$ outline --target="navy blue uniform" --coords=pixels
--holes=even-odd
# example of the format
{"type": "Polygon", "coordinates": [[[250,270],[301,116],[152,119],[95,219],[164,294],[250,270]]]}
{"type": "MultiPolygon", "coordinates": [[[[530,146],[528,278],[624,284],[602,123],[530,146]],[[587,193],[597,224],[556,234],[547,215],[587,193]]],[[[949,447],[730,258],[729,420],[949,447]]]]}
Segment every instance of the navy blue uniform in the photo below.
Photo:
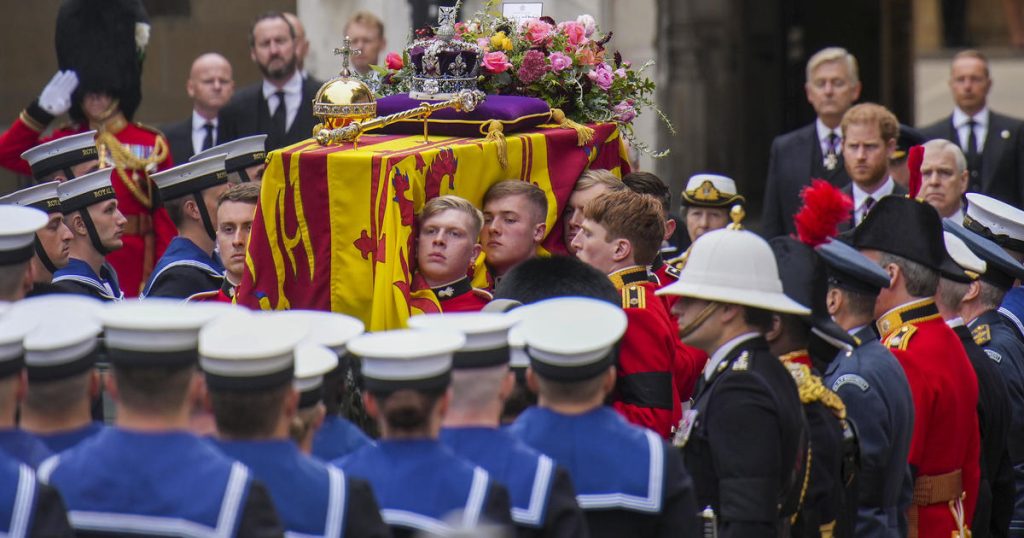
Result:
{"type": "Polygon", "coordinates": [[[978,410],[981,439],[981,472],[977,505],[971,525],[973,538],[986,538],[992,536],[1007,536],[1015,501],[1015,487],[1007,443],[1011,421],[1011,410],[1007,388],[995,361],[974,341],[970,329],[962,324],[952,327],[959,338],[976,373],[979,389],[978,410]]]}
{"type": "Polygon", "coordinates": [[[24,464],[7,457],[0,456],[0,536],[15,538],[30,537],[72,537],[74,533],[68,521],[64,505],[56,490],[37,481],[35,473],[24,464]]]}
{"type": "Polygon", "coordinates": [[[807,470],[808,434],[802,405],[793,379],[781,361],[770,353],[763,337],[757,336],[741,342],[726,352],[708,380],[699,387],[692,409],[684,420],[682,452],[687,467],[694,479],[699,507],[710,506],[718,516],[718,535],[722,538],[774,537],[789,533],[789,518],[797,509],[807,470]]]}
{"type": "Polygon", "coordinates": [[[912,431],[914,408],[909,386],[905,373],[896,359],[878,340],[871,326],[861,329],[855,335],[862,343],[848,355],[844,352],[828,365],[824,377],[825,384],[840,396],[846,405],[847,419],[854,428],[858,440],[860,459],[858,478],[857,516],[855,524],[856,536],[895,538],[905,534],[905,512],[912,493],[911,475],[907,461],[912,431]]]}
{"type": "Polygon", "coordinates": [[[28,432],[15,428],[0,430],[0,450],[16,460],[36,469],[45,459],[54,454],[40,439],[28,432]]]}
{"type": "Polygon", "coordinates": [[[996,364],[1006,385],[1011,411],[1011,424],[1007,444],[1016,488],[1015,505],[1010,525],[1011,533],[1024,533],[1024,343],[1017,339],[1013,329],[995,309],[981,315],[969,324],[974,340],[996,364]]]}
{"type": "Polygon", "coordinates": [[[335,415],[325,416],[322,426],[314,435],[312,449],[312,454],[323,461],[332,461],[352,453],[364,446],[373,444],[372,440],[357,426],[345,418],[335,415]]]}
{"type": "Polygon", "coordinates": [[[242,464],[225,457],[210,443],[187,433],[143,433],[114,428],[108,428],[78,446],[47,460],[40,466],[39,479],[59,489],[68,509],[70,522],[79,536],[204,535],[251,537],[282,536],[283,530],[266,489],[252,478],[250,471],[242,464]]]}
{"type": "Polygon", "coordinates": [[[512,519],[517,528],[517,537],[588,537],[586,520],[575,499],[575,493],[570,477],[564,468],[555,465],[551,458],[538,452],[507,432],[494,428],[478,427],[443,428],[440,440],[458,455],[482,467],[496,480],[506,487],[510,494],[512,519]]]}
{"type": "Polygon", "coordinates": [[[100,422],[92,422],[85,426],[72,430],[46,434],[36,434],[36,436],[51,452],[56,453],[62,452],[75,446],[81,442],[97,434],[105,428],[104,424],[100,422]]]}
{"type": "Polygon", "coordinates": [[[451,531],[454,523],[446,519],[458,514],[453,528],[472,528],[489,523],[512,527],[508,491],[490,478],[486,471],[458,457],[438,441],[426,439],[410,440],[382,440],[375,446],[367,446],[348,456],[332,463],[342,468],[347,474],[369,481],[378,500],[383,518],[396,538],[410,537],[419,532],[443,534],[451,531]]]}
{"type": "Polygon", "coordinates": [[[245,464],[268,489],[286,532],[328,538],[352,537],[367,538],[386,538],[391,534],[380,516],[378,505],[369,486],[365,481],[349,478],[342,471],[301,453],[295,444],[287,440],[274,441],[222,441],[217,445],[228,456],[245,464]]]}
{"type": "Polygon", "coordinates": [[[87,263],[78,259],[70,258],[68,265],[54,273],[52,285],[62,293],[88,295],[104,301],[119,301],[124,299],[124,295],[120,289],[116,273],[111,266],[104,264],[98,276],[87,263]]]}
{"type": "Polygon", "coordinates": [[[1003,303],[998,311],[1010,325],[1019,340],[1024,341],[1024,288],[1018,287],[1014,287],[1009,290],[1004,297],[1003,303]]]}
{"type": "Polygon", "coordinates": [[[655,432],[630,424],[610,407],[600,407],[579,415],[564,415],[545,408],[533,407],[528,409],[508,428],[508,432],[538,451],[549,456],[568,471],[576,490],[577,503],[584,510],[591,537],[681,537],[700,536],[693,485],[678,455],[655,432]]]}
{"type": "Polygon", "coordinates": [[[220,289],[224,279],[224,269],[221,263],[201,249],[189,239],[179,236],[173,239],[164,254],[157,263],[142,293],[142,297],[164,297],[185,299],[197,293],[220,289]]]}

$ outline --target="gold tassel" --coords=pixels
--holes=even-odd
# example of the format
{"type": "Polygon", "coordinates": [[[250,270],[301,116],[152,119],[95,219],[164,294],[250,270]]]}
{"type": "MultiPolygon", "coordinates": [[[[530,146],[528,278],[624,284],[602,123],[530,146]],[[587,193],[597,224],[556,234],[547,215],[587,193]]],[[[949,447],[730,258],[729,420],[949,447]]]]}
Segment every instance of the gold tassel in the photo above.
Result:
{"type": "Polygon", "coordinates": [[[504,170],[508,165],[508,155],[507,142],[503,133],[503,126],[501,122],[497,120],[490,120],[487,125],[487,133],[485,140],[497,143],[497,157],[500,165],[504,170]]]}
{"type": "Polygon", "coordinates": [[[563,111],[557,108],[551,108],[551,121],[559,127],[573,129],[577,134],[577,145],[582,146],[592,141],[594,136],[594,129],[580,124],[566,117],[563,111]]]}

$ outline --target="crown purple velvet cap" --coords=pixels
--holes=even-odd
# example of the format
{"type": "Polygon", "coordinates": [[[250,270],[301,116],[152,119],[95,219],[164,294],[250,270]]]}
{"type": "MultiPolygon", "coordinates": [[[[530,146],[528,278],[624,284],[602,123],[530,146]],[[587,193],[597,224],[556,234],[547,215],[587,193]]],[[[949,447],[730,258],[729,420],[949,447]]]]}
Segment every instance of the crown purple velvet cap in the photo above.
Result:
{"type": "MultiPolygon", "coordinates": [[[[453,109],[442,109],[431,114],[428,120],[430,133],[445,136],[479,137],[487,134],[488,125],[493,119],[501,122],[503,132],[507,134],[532,129],[541,124],[550,122],[550,108],[546,101],[537,98],[520,96],[490,95],[472,112],[460,112],[453,109]]],[[[399,94],[382,98],[377,101],[378,116],[384,116],[416,108],[424,101],[410,98],[407,94],[399,94]]],[[[423,132],[422,119],[410,119],[396,122],[383,127],[375,132],[384,134],[418,134],[423,132]]]]}

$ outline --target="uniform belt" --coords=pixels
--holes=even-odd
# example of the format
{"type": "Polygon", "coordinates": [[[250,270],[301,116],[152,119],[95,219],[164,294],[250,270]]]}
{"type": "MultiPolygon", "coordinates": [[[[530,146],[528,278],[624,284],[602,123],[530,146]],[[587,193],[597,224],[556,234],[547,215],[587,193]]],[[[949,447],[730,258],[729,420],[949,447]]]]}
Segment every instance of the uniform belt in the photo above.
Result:
{"type": "Polygon", "coordinates": [[[153,233],[153,223],[152,216],[146,212],[142,214],[130,215],[125,215],[126,221],[122,232],[126,235],[149,235],[153,233]]]}
{"type": "Polygon", "coordinates": [[[939,475],[926,475],[916,477],[914,487],[912,503],[918,506],[925,506],[942,503],[958,499],[963,491],[962,471],[958,469],[951,472],[939,475]]]}

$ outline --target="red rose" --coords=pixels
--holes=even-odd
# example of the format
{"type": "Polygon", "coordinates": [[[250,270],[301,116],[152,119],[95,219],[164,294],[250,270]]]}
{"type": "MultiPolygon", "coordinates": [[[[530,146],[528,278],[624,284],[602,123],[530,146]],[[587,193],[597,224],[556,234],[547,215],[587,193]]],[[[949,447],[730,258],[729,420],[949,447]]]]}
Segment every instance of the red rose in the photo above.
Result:
{"type": "Polygon", "coordinates": [[[404,65],[403,61],[402,56],[394,52],[391,52],[386,55],[386,65],[388,69],[394,70],[398,70],[402,69],[404,65]]]}

